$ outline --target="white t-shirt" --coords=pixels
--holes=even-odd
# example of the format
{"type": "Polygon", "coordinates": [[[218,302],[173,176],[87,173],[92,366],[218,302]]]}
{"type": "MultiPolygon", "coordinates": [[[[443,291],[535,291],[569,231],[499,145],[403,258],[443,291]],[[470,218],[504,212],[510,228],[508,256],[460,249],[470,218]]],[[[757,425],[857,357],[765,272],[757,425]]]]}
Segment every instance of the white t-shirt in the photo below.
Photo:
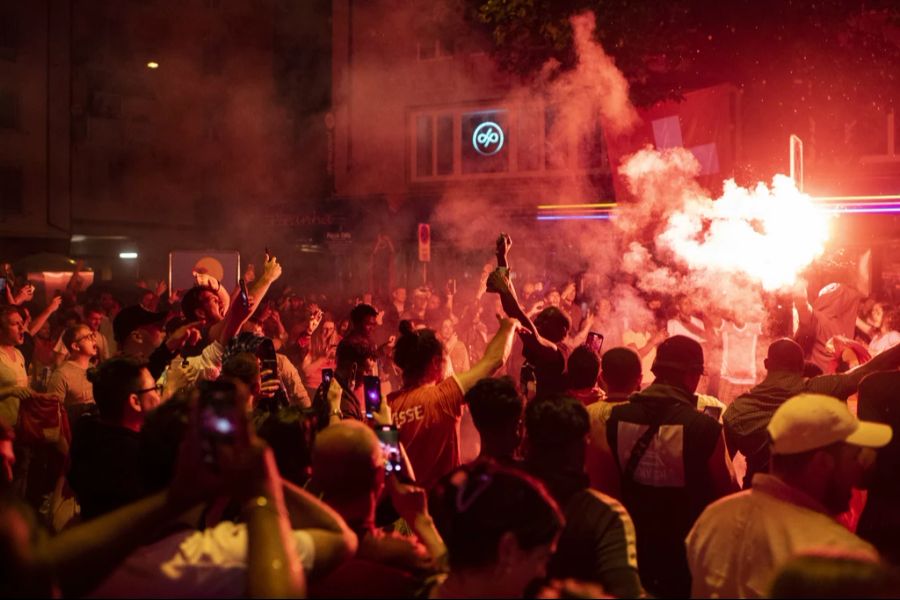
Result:
{"type": "MultiPolygon", "coordinates": [[[[6,351],[0,349],[0,388],[9,387],[28,387],[28,377],[23,356],[18,349],[13,348],[13,357],[9,356],[6,351]]],[[[0,417],[9,427],[13,427],[17,424],[20,403],[20,399],[13,396],[0,398],[0,417]]]]}
{"type": "Polygon", "coordinates": [[[745,323],[742,328],[729,321],[722,321],[721,332],[723,348],[722,352],[721,377],[734,384],[755,384],[757,379],[756,366],[757,361],[756,354],[758,338],[762,331],[760,323],[745,323]]]}
{"type": "MultiPolygon", "coordinates": [[[[185,530],[177,532],[152,544],[138,548],[89,596],[99,598],[207,598],[211,597],[224,598],[243,597],[246,591],[246,566],[248,539],[246,525],[225,521],[203,531],[185,530]]],[[[293,537],[302,566],[307,573],[311,570],[315,555],[314,541],[307,531],[294,530],[293,537]]]]}

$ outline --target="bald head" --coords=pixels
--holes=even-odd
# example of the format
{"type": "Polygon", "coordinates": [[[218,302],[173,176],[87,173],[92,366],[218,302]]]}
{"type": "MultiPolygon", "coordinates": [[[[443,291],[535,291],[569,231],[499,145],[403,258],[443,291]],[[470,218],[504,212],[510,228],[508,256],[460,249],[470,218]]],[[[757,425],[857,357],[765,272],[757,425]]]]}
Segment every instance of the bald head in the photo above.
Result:
{"type": "Polygon", "coordinates": [[[317,434],[312,455],[312,486],[324,495],[325,500],[342,501],[356,499],[379,491],[383,484],[384,468],[384,459],[379,441],[373,430],[361,422],[348,420],[328,427],[317,434]]]}
{"type": "Polygon", "coordinates": [[[804,368],[804,356],[802,348],[794,341],[788,338],[782,338],[775,341],[769,346],[765,363],[766,371],[785,371],[789,372],[802,373],[804,368]]]}

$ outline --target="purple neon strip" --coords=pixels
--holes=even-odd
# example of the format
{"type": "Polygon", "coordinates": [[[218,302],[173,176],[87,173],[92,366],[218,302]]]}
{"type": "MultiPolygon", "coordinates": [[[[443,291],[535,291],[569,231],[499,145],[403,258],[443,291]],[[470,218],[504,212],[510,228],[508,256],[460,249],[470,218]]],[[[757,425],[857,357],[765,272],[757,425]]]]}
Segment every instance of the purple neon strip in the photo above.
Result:
{"type": "Polygon", "coordinates": [[[577,220],[606,220],[610,219],[610,214],[597,214],[595,215],[571,215],[567,216],[561,215],[538,215],[535,220],[542,221],[577,220]]]}

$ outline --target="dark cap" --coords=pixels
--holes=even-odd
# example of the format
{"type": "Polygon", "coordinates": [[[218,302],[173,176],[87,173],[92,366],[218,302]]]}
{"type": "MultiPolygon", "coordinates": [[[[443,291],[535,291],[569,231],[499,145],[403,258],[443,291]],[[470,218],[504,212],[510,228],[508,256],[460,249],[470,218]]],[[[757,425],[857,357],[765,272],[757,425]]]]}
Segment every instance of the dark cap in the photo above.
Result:
{"type": "Polygon", "coordinates": [[[127,307],[121,310],[114,319],[113,324],[114,336],[117,343],[121,343],[135,330],[143,326],[154,324],[158,324],[161,326],[168,313],[164,311],[162,312],[151,312],[138,305],[127,307]]]}
{"type": "Polygon", "coordinates": [[[655,374],[658,367],[687,372],[704,371],[704,359],[702,346],[696,341],[686,336],[677,335],[668,338],[657,347],[657,353],[651,369],[655,374]]]}

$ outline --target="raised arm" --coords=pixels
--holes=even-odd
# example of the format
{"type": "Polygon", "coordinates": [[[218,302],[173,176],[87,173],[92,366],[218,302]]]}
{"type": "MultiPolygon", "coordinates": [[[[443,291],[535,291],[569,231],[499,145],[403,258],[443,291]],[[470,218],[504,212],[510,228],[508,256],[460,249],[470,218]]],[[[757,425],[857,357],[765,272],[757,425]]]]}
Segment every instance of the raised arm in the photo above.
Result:
{"type": "Polygon", "coordinates": [[[488,344],[484,356],[467,371],[456,376],[464,394],[471,389],[479,380],[490,376],[504,364],[510,353],[516,324],[513,319],[500,319],[500,328],[488,344]]]}
{"type": "Polygon", "coordinates": [[[848,371],[840,376],[846,383],[848,387],[856,388],[865,376],[876,372],[893,370],[900,366],[900,345],[897,345],[877,355],[867,362],[856,367],[848,371]]]}
{"type": "Polygon", "coordinates": [[[62,304],[62,296],[54,296],[46,308],[37,317],[33,319],[28,328],[28,331],[31,336],[35,336],[40,330],[53,313],[54,314],[62,304]]]}

